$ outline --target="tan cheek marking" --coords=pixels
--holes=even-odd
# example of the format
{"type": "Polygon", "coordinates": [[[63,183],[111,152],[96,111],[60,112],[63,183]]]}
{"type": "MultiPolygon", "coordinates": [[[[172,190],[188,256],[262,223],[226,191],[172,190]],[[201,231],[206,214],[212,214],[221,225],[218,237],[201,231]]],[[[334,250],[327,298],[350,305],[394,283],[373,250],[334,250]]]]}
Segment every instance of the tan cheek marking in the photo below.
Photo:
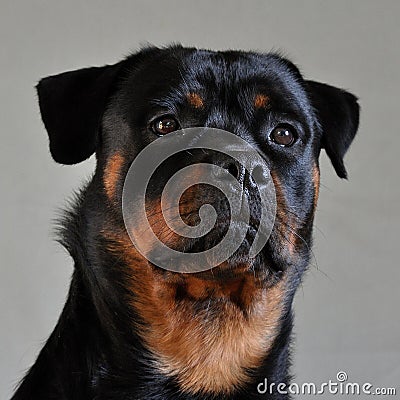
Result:
{"type": "Polygon", "coordinates": [[[123,165],[124,159],[119,153],[116,153],[108,159],[104,173],[103,178],[104,187],[108,198],[112,201],[114,199],[117,185],[120,175],[121,169],[123,165]]]}
{"type": "MultiPolygon", "coordinates": [[[[178,243],[180,236],[170,229],[165,220],[164,217],[160,202],[157,198],[157,200],[153,202],[148,202],[146,205],[146,210],[148,222],[157,238],[163,243],[170,246],[178,243]]],[[[149,251],[151,251],[156,243],[154,243],[154,239],[149,233],[147,228],[145,232],[141,227],[146,226],[138,221],[137,227],[139,228],[138,235],[143,235],[143,242],[146,242],[149,247],[149,251]]],[[[165,217],[169,222],[171,218],[167,208],[165,217]]]]}
{"type": "MultiPolygon", "coordinates": [[[[163,243],[171,247],[179,246],[185,239],[170,229],[169,225],[174,227],[175,218],[173,212],[176,209],[168,204],[163,214],[161,206],[161,202],[159,198],[146,202],[146,211],[148,223],[151,227],[151,231],[147,227],[147,221],[141,219],[144,215],[135,216],[136,220],[132,233],[134,236],[141,237],[142,248],[146,255],[152,250],[157,243],[154,242],[154,235],[163,243]]],[[[189,223],[196,220],[197,212],[198,208],[193,207],[196,197],[197,189],[195,185],[188,188],[181,198],[179,204],[179,212],[184,220],[189,223]]],[[[182,181],[183,185],[198,181],[198,178],[206,171],[202,165],[191,170],[190,175],[183,176],[182,181]]],[[[167,203],[174,204],[176,199],[167,199],[167,203]]]]}
{"type": "Polygon", "coordinates": [[[187,94],[187,100],[191,106],[197,109],[205,107],[204,106],[204,102],[202,98],[199,94],[191,92],[187,94]]]}
{"type": "MultiPolygon", "coordinates": [[[[109,243],[107,249],[125,261],[131,272],[128,287],[135,295],[131,304],[141,318],[141,322],[134,322],[134,328],[141,336],[145,344],[155,357],[157,369],[165,374],[176,378],[182,390],[189,393],[228,394],[251,379],[247,371],[260,366],[272,347],[279,332],[281,318],[285,309],[286,277],[272,287],[267,288],[256,285],[252,279],[246,276],[248,288],[243,290],[246,300],[247,314],[229,300],[214,299],[209,295],[210,304],[199,311],[194,306],[195,302],[184,298],[176,302],[176,292],[178,285],[190,287],[190,294],[202,298],[209,292],[208,285],[216,291],[220,285],[218,296],[225,296],[227,288],[223,284],[213,281],[208,283],[193,276],[173,273],[160,274],[135,250],[126,233],[103,229],[103,235],[109,243]]],[[[238,290],[235,283],[230,290],[238,290]]]]}
{"type": "Polygon", "coordinates": [[[313,174],[314,194],[314,212],[316,208],[319,196],[320,184],[320,173],[318,165],[315,163],[313,167],[313,174]]]}
{"type": "Polygon", "coordinates": [[[269,108],[270,104],[270,100],[268,96],[264,94],[257,94],[254,99],[254,107],[257,109],[266,108],[264,109],[269,108]]]}
{"type": "MultiPolygon", "coordinates": [[[[146,201],[146,209],[147,221],[140,219],[146,217],[143,215],[135,216],[136,220],[135,225],[131,233],[137,237],[141,237],[142,250],[147,254],[154,249],[155,244],[156,246],[154,235],[163,243],[171,247],[178,246],[184,239],[172,230],[165,221],[169,221],[169,225],[174,226],[174,221],[173,214],[171,214],[175,208],[167,206],[164,214],[161,206],[161,202],[159,198],[151,201],[146,201]],[[147,223],[152,227],[151,231],[147,227],[146,229],[147,223]]],[[[196,194],[196,190],[194,186],[191,186],[182,197],[183,201],[179,205],[179,212],[183,218],[192,211],[191,206],[192,200],[196,194]]],[[[201,170],[198,168],[191,172],[192,176],[187,176],[186,179],[191,179],[196,181],[197,174],[201,174],[201,170]]]]}
{"type": "Polygon", "coordinates": [[[282,185],[281,181],[276,171],[273,170],[272,169],[270,173],[274,184],[276,196],[277,204],[277,215],[281,222],[281,220],[286,222],[287,216],[285,212],[285,208],[286,202],[282,185]]]}
{"type": "Polygon", "coordinates": [[[295,216],[289,212],[282,184],[280,179],[276,171],[271,170],[271,176],[274,183],[276,195],[277,203],[277,220],[279,223],[279,232],[281,236],[286,242],[287,247],[291,256],[295,255],[295,251],[298,238],[296,234],[297,224],[295,216]]]}

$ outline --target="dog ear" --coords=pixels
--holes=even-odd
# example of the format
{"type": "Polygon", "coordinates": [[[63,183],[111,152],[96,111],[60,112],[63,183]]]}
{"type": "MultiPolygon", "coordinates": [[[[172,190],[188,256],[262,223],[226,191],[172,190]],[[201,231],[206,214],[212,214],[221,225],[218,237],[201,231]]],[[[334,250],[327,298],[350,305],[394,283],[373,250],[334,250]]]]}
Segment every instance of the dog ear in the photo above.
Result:
{"type": "Polygon", "coordinates": [[[321,83],[310,81],[306,81],[309,95],[313,106],[316,111],[322,129],[321,148],[325,148],[325,150],[332,163],[337,175],[342,178],[347,178],[347,173],[343,161],[344,156],[354,138],[358,128],[359,122],[359,113],[360,109],[355,96],[347,91],[321,83]]]}
{"type": "Polygon", "coordinates": [[[54,160],[59,163],[66,164],[73,164],[78,163],[88,158],[95,152],[98,139],[98,130],[101,118],[121,67],[121,63],[118,64],[80,69],[44,78],[36,85],[39,101],[39,105],[42,119],[49,136],[50,146],[50,151],[54,160]]]}

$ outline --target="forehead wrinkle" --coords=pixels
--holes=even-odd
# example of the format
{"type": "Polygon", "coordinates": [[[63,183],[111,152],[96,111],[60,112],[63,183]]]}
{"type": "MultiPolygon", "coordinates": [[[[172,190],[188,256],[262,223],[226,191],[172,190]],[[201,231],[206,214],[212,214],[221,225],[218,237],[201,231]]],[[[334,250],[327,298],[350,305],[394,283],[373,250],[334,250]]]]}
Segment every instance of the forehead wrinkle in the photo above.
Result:
{"type": "Polygon", "coordinates": [[[253,118],[255,114],[255,110],[253,105],[253,101],[255,94],[257,91],[253,88],[247,85],[246,84],[237,94],[237,98],[240,109],[242,110],[246,119],[249,120],[253,119],[253,118]]]}
{"type": "MultiPolygon", "coordinates": [[[[212,107],[205,122],[206,127],[221,129],[232,133],[246,140],[252,135],[248,136],[249,131],[248,123],[244,122],[242,117],[238,115],[236,111],[231,111],[227,108],[219,105],[212,107]]],[[[247,141],[251,142],[251,139],[247,141]]]]}
{"type": "Polygon", "coordinates": [[[188,101],[188,95],[192,94],[194,95],[198,95],[198,98],[192,99],[197,101],[199,109],[200,98],[204,101],[203,91],[204,92],[203,86],[196,77],[193,76],[193,71],[183,65],[177,66],[177,71],[179,72],[180,82],[175,86],[169,88],[168,92],[158,98],[152,100],[151,103],[157,106],[171,110],[171,112],[178,114],[182,107],[186,105],[188,101]]]}
{"type": "Polygon", "coordinates": [[[183,64],[186,75],[190,80],[190,84],[186,85],[187,90],[197,85],[202,86],[207,86],[207,88],[214,87],[219,87],[227,75],[227,70],[226,63],[221,54],[215,53],[207,53],[199,57],[199,56],[195,54],[191,55],[183,64]]]}
{"type": "Polygon", "coordinates": [[[186,91],[210,92],[218,96],[218,101],[228,101],[232,98],[231,93],[235,93],[236,100],[239,93],[237,87],[243,87],[247,84],[255,81],[260,78],[259,74],[254,72],[254,66],[251,61],[247,56],[243,55],[234,60],[226,59],[223,54],[217,53],[208,53],[204,56],[199,58],[192,54],[184,63],[184,68],[181,72],[182,82],[186,91]]]}
{"type": "Polygon", "coordinates": [[[178,88],[171,88],[169,92],[158,97],[153,98],[149,103],[153,105],[167,110],[171,113],[177,115],[180,110],[180,106],[182,106],[185,98],[185,94],[178,88]]]}
{"type": "Polygon", "coordinates": [[[309,119],[307,117],[311,110],[310,104],[303,82],[298,79],[292,72],[287,69],[284,69],[278,73],[274,70],[269,71],[269,75],[265,76],[265,79],[272,81],[277,84],[281,87],[285,97],[285,101],[290,104],[292,112],[301,115],[302,119],[303,118],[309,119]]]}

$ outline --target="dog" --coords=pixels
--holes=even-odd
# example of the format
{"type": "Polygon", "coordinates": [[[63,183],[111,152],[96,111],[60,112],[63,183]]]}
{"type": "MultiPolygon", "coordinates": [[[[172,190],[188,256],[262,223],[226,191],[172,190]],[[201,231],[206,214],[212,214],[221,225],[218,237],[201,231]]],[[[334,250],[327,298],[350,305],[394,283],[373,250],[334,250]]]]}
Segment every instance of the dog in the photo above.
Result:
{"type": "MultiPolygon", "coordinates": [[[[266,380],[277,385],[290,383],[290,353],[293,297],[310,260],[313,221],[318,198],[320,175],[318,159],[321,149],[325,150],[338,176],[347,178],[343,158],[358,130],[359,108],[356,96],[346,91],[323,83],[305,80],[294,64],[278,54],[237,51],[211,51],[174,45],[162,48],[147,47],[113,65],[80,69],[44,78],[37,85],[40,112],[49,137],[50,152],[55,161],[62,164],[77,164],[95,154],[97,162],[93,178],[77,195],[73,207],[66,212],[62,221],[61,241],[72,257],[75,265],[67,300],[56,327],[13,396],[13,400],[40,399],[132,399],[164,400],[213,399],[288,399],[289,395],[276,392],[260,394],[256,384],[266,380]],[[271,234],[259,254],[250,258],[247,243],[240,247],[238,253],[211,269],[194,273],[182,273],[163,269],[151,262],[135,248],[127,233],[122,213],[123,184],[130,166],[140,152],[156,140],[167,140],[169,134],[189,127],[207,127],[225,130],[250,143],[267,162],[276,193],[276,214],[271,234]]],[[[227,157],[205,151],[192,151],[171,159],[155,174],[146,204],[148,220],[154,232],[168,245],[182,251],[199,251],[218,242],[228,229],[229,209],[220,193],[209,185],[195,184],[183,194],[179,204],[183,220],[191,227],[199,223],[199,207],[205,203],[213,204],[219,218],[216,231],[197,239],[181,238],[167,227],[160,212],[160,197],[166,176],[191,163],[214,162],[234,176],[249,199],[252,220],[259,218],[260,200],[253,190],[250,177],[239,179],[240,167],[227,157]]]]}

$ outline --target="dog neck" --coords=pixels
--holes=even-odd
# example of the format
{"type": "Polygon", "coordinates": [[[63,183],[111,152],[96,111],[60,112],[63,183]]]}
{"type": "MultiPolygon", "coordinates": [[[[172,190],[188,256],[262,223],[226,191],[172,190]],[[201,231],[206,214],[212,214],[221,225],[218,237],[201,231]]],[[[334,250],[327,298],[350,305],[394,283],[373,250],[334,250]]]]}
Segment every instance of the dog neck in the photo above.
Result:
{"type": "MultiPolygon", "coordinates": [[[[237,390],[250,385],[256,386],[254,375],[266,369],[265,363],[269,362],[268,371],[276,360],[276,341],[281,332],[283,323],[289,318],[287,281],[285,276],[267,283],[257,277],[253,272],[245,268],[238,270],[230,277],[218,276],[211,279],[209,275],[195,274],[181,274],[162,271],[146,262],[137,252],[130,241],[122,234],[117,235],[103,232],[107,243],[107,250],[123,261],[129,277],[125,283],[132,296],[129,304],[137,318],[132,323],[132,329],[139,337],[152,361],[152,366],[156,373],[164,376],[175,382],[180,391],[189,395],[226,396],[234,395],[237,390]]],[[[280,371],[279,378],[286,381],[286,368],[282,368],[287,362],[284,356],[279,362],[280,371]]]]}

